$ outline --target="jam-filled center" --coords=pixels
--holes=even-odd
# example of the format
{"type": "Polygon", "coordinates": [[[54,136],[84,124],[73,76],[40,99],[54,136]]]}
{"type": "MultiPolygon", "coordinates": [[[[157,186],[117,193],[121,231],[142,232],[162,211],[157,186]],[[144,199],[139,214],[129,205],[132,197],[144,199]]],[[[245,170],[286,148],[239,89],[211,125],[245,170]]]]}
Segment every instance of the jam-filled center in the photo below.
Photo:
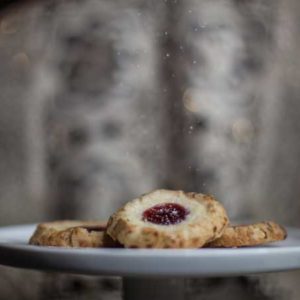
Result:
{"type": "Polygon", "coordinates": [[[189,214],[189,211],[182,206],[178,204],[174,203],[166,203],[162,204],[159,204],[152,207],[148,209],[143,212],[143,220],[147,220],[149,222],[160,225],[170,225],[177,224],[185,220],[187,215],[189,214]]]}

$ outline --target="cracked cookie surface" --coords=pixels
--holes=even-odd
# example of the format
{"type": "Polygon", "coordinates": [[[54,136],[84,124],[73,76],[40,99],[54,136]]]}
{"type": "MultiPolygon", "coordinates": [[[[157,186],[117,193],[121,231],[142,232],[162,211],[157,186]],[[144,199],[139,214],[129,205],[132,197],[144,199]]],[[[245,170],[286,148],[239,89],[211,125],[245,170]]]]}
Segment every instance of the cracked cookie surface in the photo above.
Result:
{"type": "Polygon", "coordinates": [[[201,247],[206,243],[221,236],[228,223],[228,218],[225,210],[222,205],[211,196],[202,194],[192,193],[184,193],[183,191],[161,190],[156,190],[131,201],[110,217],[107,228],[107,233],[116,241],[128,248],[197,248],[201,247]]]}
{"type": "Polygon", "coordinates": [[[116,243],[105,233],[106,227],[106,222],[82,221],[56,221],[54,222],[43,223],[38,225],[35,231],[30,239],[29,244],[33,245],[44,246],[71,247],[113,247],[116,243]]]}
{"type": "Polygon", "coordinates": [[[254,246],[283,240],[287,237],[287,233],[285,229],[280,225],[274,222],[269,221],[252,224],[244,225],[228,226],[224,231],[221,237],[216,239],[205,245],[205,247],[218,247],[229,248],[250,246],[254,246]]]}

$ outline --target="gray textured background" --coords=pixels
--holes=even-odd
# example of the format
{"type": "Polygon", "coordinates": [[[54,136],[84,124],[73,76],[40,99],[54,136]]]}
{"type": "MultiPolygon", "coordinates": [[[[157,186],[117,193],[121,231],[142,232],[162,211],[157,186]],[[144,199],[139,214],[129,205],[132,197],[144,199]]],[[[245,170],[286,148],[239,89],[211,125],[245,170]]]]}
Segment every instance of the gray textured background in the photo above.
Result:
{"type": "MultiPolygon", "coordinates": [[[[211,193],[224,203],[232,218],[274,219],[285,224],[299,226],[300,152],[299,130],[300,96],[299,36],[300,4],[295,0],[238,0],[106,1],[86,0],[82,1],[48,1],[2,16],[0,22],[0,225],[29,223],[62,218],[105,219],[124,202],[144,192],[161,187],[211,193]]],[[[56,275],[0,267],[0,299],[121,299],[119,278],[98,278],[60,274],[56,275]]],[[[295,272],[229,279],[186,280],[187,299],[218,299],[225,296],[231,299],[299,299],[299,274],[295,272]]]]}

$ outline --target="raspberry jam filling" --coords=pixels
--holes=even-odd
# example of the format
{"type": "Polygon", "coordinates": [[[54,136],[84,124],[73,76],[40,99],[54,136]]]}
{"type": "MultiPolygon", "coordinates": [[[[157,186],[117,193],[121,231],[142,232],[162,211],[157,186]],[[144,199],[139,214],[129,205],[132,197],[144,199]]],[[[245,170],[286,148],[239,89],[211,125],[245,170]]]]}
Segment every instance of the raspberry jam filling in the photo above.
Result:
{"type": "Polygon", "coordinates": [[[170,225],[177,224],[185,220],[187,215],[189,214],[189,211],[182,206],[178,204],[174,203],[165,203],[163,204],[159,204],[152,207],[148,209],[143,212],[143,218],[144,222],[145,220],[152,223],[160,225],[170,225]]]}

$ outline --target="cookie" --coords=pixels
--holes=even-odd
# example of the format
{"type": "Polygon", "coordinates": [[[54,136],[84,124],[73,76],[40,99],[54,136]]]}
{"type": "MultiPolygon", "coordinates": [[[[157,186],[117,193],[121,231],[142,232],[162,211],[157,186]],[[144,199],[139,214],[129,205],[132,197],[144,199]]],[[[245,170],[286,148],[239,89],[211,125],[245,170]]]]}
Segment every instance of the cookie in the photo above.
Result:
{"type": "Polygon", "coordinates": [[[91,222],[73,221],[54,221],[56,222],[43,223],[38,225],[34,233],[30,239],[29,244],[43,246],[71,247],[113,247],[117,244],[105,233],[106,227],[106,222],[97,222],[89,221],[91,222]]]}
{"type": "Polygon", "coordinates": [[[277,223],[269,221],[270,222],[263,222],[247,225],[228,226],[224,231],[221,237],[214,240],[206,245],[206,247],[221,247],[228,248],[237,247],[254,246],[278,241],[283,240],[287,237],[287,233],[285,229],[277,223]]]}
{"type": "Polygon", "coordinates": [[[131,201],[110,217],[107,227],[107,233],[116,241],[128,248],[198,248],[203,246],[204,244],[221,236],[228,223],[228,218],[225,210],[222,205],[211,196],[202,194],[190,193],[185,193],[182,191],[160,190],[156,190],[131,201]]]}

